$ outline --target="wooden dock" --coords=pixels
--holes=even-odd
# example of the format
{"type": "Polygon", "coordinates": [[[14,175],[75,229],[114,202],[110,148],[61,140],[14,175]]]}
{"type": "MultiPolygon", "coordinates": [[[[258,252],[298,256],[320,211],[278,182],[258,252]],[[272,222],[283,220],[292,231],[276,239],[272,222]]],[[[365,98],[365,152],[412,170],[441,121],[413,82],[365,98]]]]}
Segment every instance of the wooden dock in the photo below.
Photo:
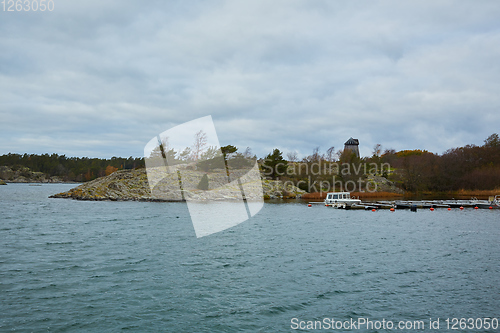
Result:
{"type": "Polygon", "coordinates": [[[414,211],[418,209],[428,209],[432,210],[437,209],[475,209],[500,209],[500,204],[498,201],[476,200],[423,200],[419,201],[405,200],[397,200],[393,201],[362,202],[358,204],[347,205],[342,203],[330,204],[325,205],[325,206],[349,210],[377,210],[382,209],[397,210],[406,209],[414,211]]]}

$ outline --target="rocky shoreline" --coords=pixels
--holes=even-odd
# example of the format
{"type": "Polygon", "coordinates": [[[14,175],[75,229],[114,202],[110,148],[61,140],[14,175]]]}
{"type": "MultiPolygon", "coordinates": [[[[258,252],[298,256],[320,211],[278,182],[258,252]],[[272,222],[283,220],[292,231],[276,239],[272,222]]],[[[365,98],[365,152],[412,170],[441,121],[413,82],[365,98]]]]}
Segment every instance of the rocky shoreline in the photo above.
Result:
{"type": "MultiPolygon", "coordinates": [[[[227,182],[225,172],[215,172],[210,174],[210,191],[196,190],[200,177],[203,173],[192,170],[183,170],[183,182],[187,187],[195,190],[179,191],[179,181],[175,173],[169,175],[165,178],[155,187],[156,193],[151,192],[145,168],[137,169],[119,170],[109,175],[82,184],[68,191],[52,195],[51,198],[66,198],[78,200],[105,201],[157,201],[161,202],[174,201],[184,201],[185,197],[195,200],[230,200],[235,198],[235,193],[240,193],[238,187],[234,186],[220,190],[227,182]]],[[[34,172],[25,167],[12,168],[0,165],[0,185],[6,185],[10,183],[78,183],[64,181],[61,177],[53,176],[52,177],[40,172],[34,172]]],[[[279,180],[261,179],[262,195],[265,200],[272,199],[291,199],[304,197],[311,200],[315,193],[309,193],[287,182],[286,184],[279,180]]],[[[377,185],[377,192],[382,191],[393,193],[402,193],[403,191],[397,188],[395,184],[382,177],[373,177],[367,180],[377,185]]],[[[247,189],[256,189],[256,191],[250,190],[254,197],[247,197],[246,200],[261,200],[260,188],[255,181],[245,183],[247,189]]]]}
{"type": "Polygon", "coordinates": [[[47,174],[40,172],[32,172],[29,168],[25,167],[13,168],[5,166],[0,166],[0,185],[5,185],[8,183],[66,183],[61,177],[55,176],[48,176],[47,174]]]}
{"type": "MultiPolygon", "coordinates": [[[[166,178],[162,188],[162,193],[169,193],[168,199],[157,193],[151,193],[145,168],[133,170],[120,170],[111,174],[80,185],[66,192],[59,193],[49,197],[54,198],[68,198],[78,200],[107,201],[184,201],[182,192],[177,189],[178,180],[175,173],[171,178],[173,179],[166,178]]],[[[306,192],[292,185],[284,185],[283,182],[276,180],[262,180],[263,195],[265,199],[299,198],[306,192]]],[[[184,196],[201,200],[206,199],[206,192],[199,190],[193,190],[191,191],[184,191],[184,196]]],[[[226,192],[214,190],[210,193],[214,200],[224,200],[229,198],[226,192]]],[[[218,185],[214,177],[214,188],[218,185]]],[[[247,200],[258,199],[257,197],[254,198],[248,197],[247,200]]],[[[187,182],[191,181],[188,177],[185,177],[187,182]]],[[[246,184],[246,186],[252,186],[251,182],[246,184]]],[[[196,183],[195,186],[190,186],[190,188],[196,188],[196,183]]],[[[196,179],[194,174],[192,179],[196,179]]]]}

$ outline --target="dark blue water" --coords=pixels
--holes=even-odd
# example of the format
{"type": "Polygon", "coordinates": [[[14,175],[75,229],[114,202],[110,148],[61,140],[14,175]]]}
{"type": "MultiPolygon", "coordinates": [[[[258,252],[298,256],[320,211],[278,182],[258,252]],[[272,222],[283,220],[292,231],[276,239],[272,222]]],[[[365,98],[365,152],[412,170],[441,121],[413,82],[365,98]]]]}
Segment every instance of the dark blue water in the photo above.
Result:
{"type": "MultiPolygon", "coordinates": [[[[331,209],[317,204],[309,209],[305,203],[265,204],[263,210],[252,219],[223,232],[197,239],[184,203],[90,202],[46,198],[51,194],[69,189],[72,185],[44,185],[39,187],[12,184],[0,187],[0,332],[115,332],[124,330],[134,332],[291,332],[293,319],[305,322],[332,318],[343,321],[360,319],[402,321],[424,320],[425,330],[407,330],[429,332],[428,320],[440,318],[440,331],[446,331],[445,318],[465,318],[500,317],[500,211],[475,210],[397,211],[350,211],[331,209]]],[[[391,330],[358,327],[354,331],[382,332],[391,330]]],[[[466,329],[461,331],[500,331],[466,329]]]]}

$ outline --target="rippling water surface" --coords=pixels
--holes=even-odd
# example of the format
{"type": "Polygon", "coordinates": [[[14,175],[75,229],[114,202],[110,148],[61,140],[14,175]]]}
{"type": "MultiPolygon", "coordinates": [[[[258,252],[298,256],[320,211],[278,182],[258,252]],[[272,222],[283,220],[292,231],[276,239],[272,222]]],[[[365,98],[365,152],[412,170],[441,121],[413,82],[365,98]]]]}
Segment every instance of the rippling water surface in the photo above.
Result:
{"type": "MultiPolygon", "coordinates": [[[[27,186],[21,183],[0,186],[0,331],[37,332],[71,332],[75,331],[114,332],[124,330],[143,332],[292,332],[292,318],[304,322],[332,318],[343,320],[366,318],[373,320],[427,320],[441,318],[440,331],[445,331],[444,318],[500,317],[500,211],[475,210],[397,211],[349,211],[330,209],[318,204],[308,208],[305,203],[267,204],[254,218],[223,232],[197,239],[184,203],[88,202],[59,199],[47,199],[49,195],[69,189],[72,185],[27,186]]],[[[359,328],[356,331],[386,331],[359,328]]]]}

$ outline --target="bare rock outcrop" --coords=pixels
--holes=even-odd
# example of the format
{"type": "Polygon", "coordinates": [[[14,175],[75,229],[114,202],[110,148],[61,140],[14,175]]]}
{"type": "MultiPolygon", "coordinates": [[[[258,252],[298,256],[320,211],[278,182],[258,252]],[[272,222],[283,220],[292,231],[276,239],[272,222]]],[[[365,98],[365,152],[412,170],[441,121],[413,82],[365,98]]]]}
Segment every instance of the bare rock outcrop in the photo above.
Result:
{"type": "MultiPolygon", "coordinates": [[[[168,174],[155,186],[152,194],[145,169],[137,169],[135,170],[121,170],[108,175],[80,185],[66,192],[55,194],[50,198],[69,198],[80,200],[161,201],[182,201],[188,198],[192,200],[225,200],[238,198],[234,193],[241,193],[238,182],[227,183],[225,172],[215,172],[208,175],[210,187],[210,191],[198,190],[197,186],[204,173],[199,171],[189,170],[183,170],[182,185],[188,189],[180,190],[177,173],[168,174]]],[[[241,178],[247,194],[246,200],[258,199],[263,195],[265,199],[280,198],[298,198],[306,192],[290,184],[286,186],[280,181],[257,180],[247,182],[243,176],[241,178]],[[259,181],[262,185],[263,193],[259,191],[259,181]]]]}

